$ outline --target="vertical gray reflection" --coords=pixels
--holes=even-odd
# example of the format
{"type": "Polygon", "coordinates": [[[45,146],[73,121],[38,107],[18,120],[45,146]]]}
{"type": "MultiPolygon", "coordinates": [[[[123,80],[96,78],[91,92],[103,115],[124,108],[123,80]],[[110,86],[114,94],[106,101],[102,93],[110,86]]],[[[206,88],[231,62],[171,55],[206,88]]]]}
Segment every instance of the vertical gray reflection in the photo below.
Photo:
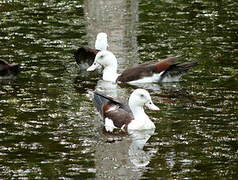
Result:
{"type": "Polygon", "coordinates": [[[111,1],[107,0],[85,0],[84,2],[85,6],[84,10],[86,22],[87,33],[90,47],[94,47],[95,39],[97,33],[101,32],[105,32],[108,34],[109,46],[109,50],[115,54],[118,59],[119,67],[119,71],[133,64],[137,63],[137,55],[136,57],[137,50],[136,27],[136,23],[138,19],[138,1],[134,0],[115,0],[111,1]]]}
{"type": "MultiPolygon", "coordinates": [[[[83,5],[85,6],[84,10],[86,22],[86,30],[89,41],[88,42],[90,47],[94,47],[95,40],[97,33],[102,32],[106,32],[108,35],[109,50],[113,52],[116,56],[118,60],[118,71],[119,73],[124,69],[138,63],[137,48],[136,28],[136,24],[138,20],[138,1],[136,0],[85,0],[83,5]]],[[[128,152],[130,148],[130,144],[127,138],[119,142],[111,144],[99,143],[96,147],[95,157],[96,159],[97,178],[124,179],[130,178],[137,179],[142,175],[137,171],[133,170],[133,165],[130,160],[128,156],[128,152]]]]}
{"type": "Polygon", "coordinates": [[[140,179],[146,166],[150,163],[150,160],[153,153],[144,151],[143,148],[146,143],[151,136],[154,132],[154,129],[150,130],[144,131],[131,131],[128,138],[124,137],[121,141],[117,141],[112,143],[100,142],[96,145],[96,150],[95,154],[96,158],[96,175],[97,179],[140,179]]]}
{"type": "Polygon", "coordinates": [[[131,143],[129,138],[124,137],[122,141],[117,141],[112,143],[100,142],[96,147],[95,157],[96,159],[96,178],[99,179],[138,179],[141,175],[141,173],[137,171],[133,171],[132,164],[130,161],[128,151],[131,143]]]}

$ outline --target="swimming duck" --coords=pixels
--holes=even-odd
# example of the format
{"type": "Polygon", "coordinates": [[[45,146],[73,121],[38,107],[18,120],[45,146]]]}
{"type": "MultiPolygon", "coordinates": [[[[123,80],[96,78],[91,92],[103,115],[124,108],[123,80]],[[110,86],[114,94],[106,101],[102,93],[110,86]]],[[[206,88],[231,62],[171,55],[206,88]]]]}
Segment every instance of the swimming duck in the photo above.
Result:
{"type": "Polygon", "coordinates": [[[128,132],[131,130],[139,130],[154,129],[155,127],[154,123],[152,122],[148,116],[144,111],[143,107],[144,105],[148,107],[149,109],[154,110],[160,110],[157,106],[152,103],[151,97],[148,91],[143,89],[137,89],[132,92],[132,93],[129,98],[129,106],[116,101],[115,100],[111,98],[96,92],[94,92],[94,95],[93,100],[96,107],[105,122],[104,126],[105,126],[106,131],[111,132],[116,128],[118,128],[128,132]]]}
{"type": "Polygon", "coordinates": [[[156,62],[151,62],[143,64],[136,65],[133,67],[127,69],[120,74],[117,73],[117,68],[118,64],[115,56],[112,52],[105,50],[98,52],[93,63],[86,71],[93,71],[99,67],[100,65],[104,67],[103,74],[103,80],[107,81],[118,82],[124,82],[133,84],[136,83],[141,83],[164,82],[174,82],[178,81],[182,74],[188,71],[189,69],[197,64],[197,62],[191,62],[175,63],[177,57],[170,57],[160,61],[156,62]]]}
{"type": "Polygon", "coordinates": [[[74,52],[74,56],[76,61],[78,65],[82,66],[82,64],[90,63],[89,64],[87,67],[91,64],[92,64],[95,57],[98,52],[102,50],[106,50],[108,46],[107,38],[107,34],[102,32],[100,33],[98,33],[96,38],[95,45],[95,49],[83,46],[78,49],[74,52]]]}
{"type": "Polygon", "coordinates": [[[15,76],[19,73],[20,67],[19,69],[19,64],[12,63],[12,64],[9,63],[3,60],[0,60],[0,79],[6,79],[11,78],[15,76]]]}

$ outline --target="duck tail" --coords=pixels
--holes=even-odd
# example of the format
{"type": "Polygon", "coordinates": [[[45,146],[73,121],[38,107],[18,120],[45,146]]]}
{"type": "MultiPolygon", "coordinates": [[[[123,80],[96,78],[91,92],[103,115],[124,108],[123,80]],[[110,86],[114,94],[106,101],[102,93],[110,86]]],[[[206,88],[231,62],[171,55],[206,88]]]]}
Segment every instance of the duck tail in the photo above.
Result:
{"type": "Polygon", "coordinates": [[[182,73],[186,73],[188,70],[197,65],[198,65],[198,62],[196,61],[188,61],[190,62],[186,62],[175,64],[175,70],[176,70],[182,73]]]}
{"type": "Polygon", "coordinates": [[[197,61],[187,61],[189,62],[178,63],[171,65],[161,76],[161,78],[162,82],[166,82],[169,78],[170,80],[167,82],[178,81],[179,78],[190,69],[195,66],[199,64],[198,63],[197,61]]]}

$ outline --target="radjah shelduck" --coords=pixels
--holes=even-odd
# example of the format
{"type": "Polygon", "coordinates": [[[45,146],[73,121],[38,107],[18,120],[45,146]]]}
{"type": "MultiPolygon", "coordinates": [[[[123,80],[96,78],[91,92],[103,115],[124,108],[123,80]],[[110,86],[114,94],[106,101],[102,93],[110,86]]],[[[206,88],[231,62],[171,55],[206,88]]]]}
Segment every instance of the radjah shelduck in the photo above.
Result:
{"type": "Polygon", "coordinates": [[[137,89],[132,92],[132,93],[129,98],[128,105],[123,104],[111,98],[99,93],[95,92],[94,93],[93,101],[97,109],[100,114],[102,119],[104,120],[104,124],[106,131],[111,132],[116,128],[128,132],[131,130],[140,130],[153,129],[155,128],[155,124],[150,120],[149,116],[145,113],[144,108],[146,105],[149,109],[154,110],[159,110],[159,108],[153,103],[150,95],[148,91],[143,89],[137,89]]]}
{"type": "Polygon", "coordinates": [[[107,81],[116,82],[137,83],[141,83],[164,82],[174,82],[179,81],[179,78],[193,66],[197,65],[197,62],[193,61],[189,62],[184,62],[182,63],[176,62],[177,57],[170,57],[160,61],[155,62],[155,61],[142,64],[136,65],[123,71],[121,75],[117,73],[118,64],[117,60],[115,56],[112,52],[105,50],[98,52],[93,63],[86,71],[93,71],[102,65],[103,69],[103,80],[107,81]]]}

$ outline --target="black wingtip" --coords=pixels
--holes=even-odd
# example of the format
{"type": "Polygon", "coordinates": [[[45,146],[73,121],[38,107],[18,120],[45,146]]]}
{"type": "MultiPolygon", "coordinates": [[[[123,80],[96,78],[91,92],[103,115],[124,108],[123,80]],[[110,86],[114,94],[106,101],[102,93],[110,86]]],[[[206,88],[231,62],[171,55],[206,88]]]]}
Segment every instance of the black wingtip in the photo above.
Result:
{"type": "Polygon", "coordinates": [[[193,61],[183,62],[185,63],[180,63],[180,65],[178,66],[184,67],[185,70],[188,70],[193,67],[198,65],[198,61],[194,60],[193,61]]]}
{"type": "Polygon", "coordinates": [[[102,109],[104,105],[109,103],[111,100],[111,98],[101,94],[97,92],[94,92],[93,98],[93,102],[95,105],[97,110],[97,112],[98,110],[101,115],[103,114],[102,109]]]}
{"type": "Polygon", "coordinates": [[[79,48],[75,51],[74,52],[74,57],[76,61],[77,64],[79,65],[85,63],[92,64],[96,55],[98,51],[98,50],[93,49],[86,47],[83,46],[79,48]]]}
{"type": "Polygon", "coordinates": [[[83,47],[82,47],[78,48],[78,49],[74,51],[74,57],[76,61],[77,64],[80,64],[83,59],[82,56],[83,51],[84,51],[83,47]]]}
{"type": "MultiPolygon", "coordinates": [[[[191,69],[193,67],[197,65],[198,65],[198,61],[195,60],[193,61],[184,62],[180,63],[176,63],[170,66],[161,76],[161,80],[163,83],[164,78],[167,77],[171,78],[172,80],[172,77],[178,77],[178,79],[185,73],[191,69]]],[[[170,82],[169,80],[168,82],[170,82]]]]}
{"type": "Polygon", "coordinates": [[[98,111],[102,111],[101,110],[102,105],[106,104],[113,105],[111,104],[116,105],[117,105],[121,108],[130,113],[131,113],[131,111],[130,107],[126,104],[121,103],[117,101],[111,97],[107,96],[97,92],[94,92],[94,103],[96,106],[100,106],[101,107],[97,107],[98,111]]]}
{"type": "Polygon", "coordinates": [[[107,96],[102,94],[95,91],[94,94],[94,95],[93,99],[95,104],[100,104],[101,105],[106,104],[111,101],[114,102],[113,98],[107,96]]]}

